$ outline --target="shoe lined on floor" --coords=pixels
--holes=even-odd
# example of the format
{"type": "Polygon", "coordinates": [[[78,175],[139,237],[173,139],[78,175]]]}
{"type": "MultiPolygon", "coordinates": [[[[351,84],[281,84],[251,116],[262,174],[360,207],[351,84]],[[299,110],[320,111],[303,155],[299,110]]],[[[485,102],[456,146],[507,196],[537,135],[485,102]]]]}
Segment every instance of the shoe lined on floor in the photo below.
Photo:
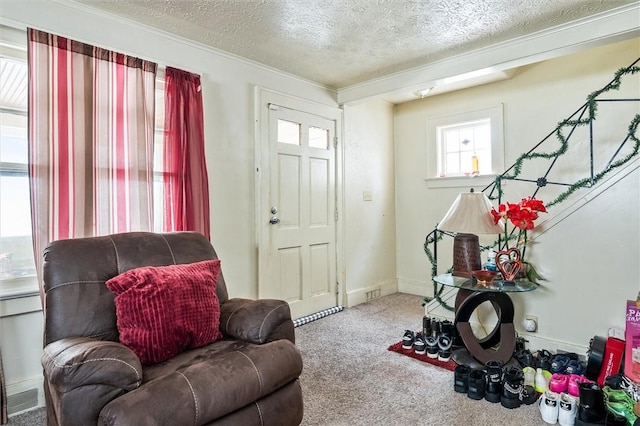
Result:
{"type": "Polygon", "coordinates": [[[402,339],[402,348],[405,349],[412,349],[415,338],[415,333],[411,330],[405,330],[405,332],[402,339]]]}
{"type": "Polygon", "coordinates": [[[414,346],[414,350],[416,354],[422,355],[426,353],[426,343],[425,338],[421,332],[420,332],[416,334],[416,335],[413,346],[414,346]]]}
{"type": "Polygon", "coordinates": [[[578,401],[572,396],[566,393],[562,393],[559,398],[558,415],[558,423],[562,426],[574,426],[577,412],[578,405],[578,401]]]}
{"type": "Polygon", "coordinates": [[[504,370],[503,375],[502,387],[501,404],[503,407],[511,409],[516,408],[521,405],[520,395],[523,390],[523,385],[524,377],[521,367],[512,366],[504,370]]]}
{"type": "Polygon", "coordinates": [[[437,357],[439,361],[446,362],[450,360],[452,353],[452,342],[453,342],[452,338],[443,334],[438,337],[438,355],[437,357]]]}
{"type": "Polygon", "coordinates": [[[542,420],[549,424],[556,424],[558,419],[559,411],[559,395],[556,393],[548,390],[541,394],[538,400],[539,410],[541,414],[542,420]]]}
{"type": "Polygon", "coordinates": [[[559,394],[567,391],[568,387],[569,376],[563,374],[555,373],[551,376],[549,383],[549,390],[559,394]]]}
{"type": "Polygon", "coordinates": [[[584,373],[586,369],[584,363],[578,360],[570,360],[566,366],[563,374],[567,374],[572,375],[570,374],[580,375],[584,374],[584,373]]]}
{"type": "Polygon", "coordinates": [[[524,385],[528,385],[534,387],[535,385],[535,378],[536,370],[532,367],[525,367],[521,370],[523,371],[524,381],[524,385]]]}
{"type": "Polygon", "coordinates": [[[551,359],[551,365],[549,369],[548,369],[551,373],[555,373],[564,374],[565,370],[567,366],[571,360],[568,356],[560,354],[556,354],[551,359]]]}
{"type": "Polygon", "coordinates": [[[608,411],[620,417],[624,417],[633,426],[637,419],[637,417],[634,411],[635,402],[627,392],[623,390],[616,390],[612,389],[608,386],[604,386],[602,390],[604,397],[605,405],[608,411]]]}
{"type": "Polygon", "coordinates": [[[422,333],[425,338],[432,335],[431,317],[430,319],[430,317],[425,315],[424,317],[423,315],[422,333]]]}
{"type": "Polygon", "coordinates": [[[486,363],[486,375],[487,383],[485,393],[485,399],[490,402],[496,403],[501,401],[502,389],[502,381],[503,375],[502,362],[495,360],[491,360],[486,363]]]}
{"type": "Polygon", "coordinates": [[[476,400],[480,400],[484,398],[486,389],[486,375],[484,371],[480,369],[474,369],[469,373],[468,380],[468,387],[467,396],[472,399],[476,400]]]}
{"type": "Polygon", "coordinates": [[[542,349],[537,352],[535,362],[535,367],[538,368],[549,371],[551,367],[551,361],[552,355],[547,349],[542,349]]]}
{"type": "Polygon", "coordinates": [[[471,368],[469,366],[462,364],[455,367],[454,374],[454,388],[455,392],[462,393],[468,393],[469,373],[471,372],[471,368]]]}
{"type": "Polygon", "coordinates": [[[584,382],[591,382],[590,380],[583,376],[579,375],[570,375],[569,377],[568,386],[568,390],[567,390],[570,395],[577,397],[579,397],[579,383],[584,382]]]}
{"type": "Polygon", "coordinates": [[[640,401],[640,387],[633,382],[629,379],[623,374],[620,373],[618,374],[607,376],[604,382],[604,385],[616,390],[623,390],[627,392],[633,400],[637,402],[640,401]]]}
{"type": "Polygon", "coordinates": [[[426,339],[427,354],[428,358],[429,358],[433,359],[438,358],[438,338],[434,336],[428,336],[426,339]]]}
{"type": "Polygon", "coordinates": [[[549,389],[549,382],[552,375],[549,371],[540,368],[536,368],[535,382],[534,386],[537,393],[543,393],[549,389]]]}
{"type": "Polygon", "coordinates": [[[534,357],[529,349],[523,349],[516,352],[515,352],[514,356],[520,365],[520,366],[524,368],[527,367],[534,367],[535,365],[534,357]]]}

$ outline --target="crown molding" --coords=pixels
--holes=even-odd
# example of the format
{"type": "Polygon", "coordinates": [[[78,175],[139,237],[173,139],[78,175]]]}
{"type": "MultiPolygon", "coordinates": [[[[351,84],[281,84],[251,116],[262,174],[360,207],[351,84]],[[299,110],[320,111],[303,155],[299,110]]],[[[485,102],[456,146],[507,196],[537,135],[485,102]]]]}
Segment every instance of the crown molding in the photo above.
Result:
{"type": "Polygon", "coordinates": [[[640,36],[640,2],[639,2],[541,31],[425,65],[339,89],[337,99],[339,104],[349,104],[377,98],[386,99],[404,97],[415,100],[413,93],[425,87],[436,87],[448,78],[470,74],[488,74],[507,71],[522,66],[640,36]]]}

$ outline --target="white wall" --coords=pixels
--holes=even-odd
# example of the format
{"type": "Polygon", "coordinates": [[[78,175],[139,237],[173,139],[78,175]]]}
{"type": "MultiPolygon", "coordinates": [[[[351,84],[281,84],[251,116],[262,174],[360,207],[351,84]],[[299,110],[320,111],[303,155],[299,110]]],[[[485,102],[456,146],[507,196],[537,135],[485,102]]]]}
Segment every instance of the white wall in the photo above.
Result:
{"type": "MultiPolygon", "coordinates": [[[[168,36],[162,33],[101,15],[95,15],[80,7],[72,8],[63,3],[47,1],[3,2],[0,23],[17,28],[32,27],[92,44],[201,74],[203,87],[206,152],[211,202],[211,226],[212,240],[223,263],[223,269],[231,297],[257,297],[257,244],[255,236],[254,115],[254,87],[258,86],[318,103],[336,107],[335,93],[322,86],[168,36]]],[[[342,216],[353,225],[344,232],[348,247],[344,268],[339,274],[347,279],[344,292],[356,293],[346,304],[358,303],[363,292],[358,290],[382,284],[388,292],[395,289],[395,262],[392,124],[392,107],[386,103],[353,108],[354,126],[347,128],[346,156],[355,158],[345,160],[347,211],[354,211],[342,216]],[[361,195],[362,189],[370,189],[375,197],[368,204],[351,202],[353,190],[361,195]],[[366,118],[369,113],[375,117],[374,127],[366,118]],[[364,231],[367,225],[375,227],[374,232],[364,231]]],[[[42,313],[3,316],[0,341],[9,393],[22,391],[18,383],[31,383],[41,377],[40,359],[42,335],[42,313]]],[[[35,296],[29,303],[40,303],[35,296]]]]}
{"type": "Polygon", "coordinates": [[[382,101],[344,107],[345,135],[344,139],[345,171],[344,231],[347,292],[347,305],[349,306],[366,301],[366,293],[379,290],[380,295],[390,294],[397,291],[395,255],[396,244],[395,237],[395,205],[393,127],[393,105],[382,101]],[[363,192],[370,192],[371,201],[364,201],[363,192]]]}
{"type": "MultiPolygon", "coordinates": [[[[396,144],[397,244],[397,268],[400,289],[419,286],[431,296],[430,265],[422,249],[425,237],[442,217],[459,192],[468,191],[475,181],[469,179],[462,188],[426,188],[426,122],[429,117],[457,113],[502,103],[504,107],[505,153],[507,166],[532,147],[583,104],[590,93],[605,86],[618,69],[629,65],[640,56],[640,40],[636,39],[524,67],[512,79],[400,105],[396,108],[395,123],[396,144]]],[[[524,313],[535,314],[539,319],[539,333],[526,336],[534,348],[575,350],[583,352],[594,335],[606,336],[609,326],[624,328],[625,301],[636,297],[639,288],[640,264],[639,238],[640,208],[638,157],[619,175],[620,181],[613,185],[603,184],[600,191],[580,190],[566,201],[554,207],[538,222],[541,233],[536,244],[527,250],[527,256],[539,269],[547,281],[535,292],[515,295],[518,328],[524,313]]],[[[605,150],[611,155],[622,139],[634,114],[640,113],[640,102],[600,104],[596,126],[596,172],[604,167],[605,150]]],[[[570,148],[568,160],[557,166],[554,177],[572,183],[588,172],[588,133],[584,127],[576,133],[576,147],[570,148]]],[[[625,77],[620,91],[612,97],[639,98],[639,79],[637,75],[625,77]]],[[[509,182],[505,190],[506,200],[514,202],[531,193],[536,187],[509,182]]],[[[444,273],[451,264],[451,239],[439,246],[439,273],[444,273]]],[[[531,173],[535,180],[545,170],[541,162],[522,170],[531,173]]],[[[548,186],[537,195],[546,203],[552,199],[545,191],[558,192],[548,186]]],[[[558,148],[554,138],[546,152],[558,148]]],[[[475,186],[476,191],[485,186],[475,186]]]]}

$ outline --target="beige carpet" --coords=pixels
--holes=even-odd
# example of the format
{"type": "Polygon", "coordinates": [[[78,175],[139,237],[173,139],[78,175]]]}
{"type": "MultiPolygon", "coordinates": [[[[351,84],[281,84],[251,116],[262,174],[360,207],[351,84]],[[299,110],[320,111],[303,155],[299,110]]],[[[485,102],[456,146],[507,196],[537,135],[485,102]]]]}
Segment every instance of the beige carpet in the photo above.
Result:
{"type": "Polygon", "coordinates": [[[389,346],[401,339],[405,329],[420,329],[424,310],[421,305],[422,297],[403,294],[392,294],[296,328],[297,343],[303,353],[304,369],[301,378],[305,404],[304,425],[354,426],[359,425],[444,425],[448,426],[497,425],[537,426],[545,425],[535,405],[525,406],[511,410],[484,400],[476,401],[453,391],[453,373],[403,355],[386,350],[389,346]]]}
{"type": "MultiPolygon", "coordinates": [[[[393,294],[340,312],[296,328],[297,343],[303,355],[304,365],[301,381],[304,395],[305,413],[303,424],[307,426],[319,425],[326,426],[386,425],[491,426],[503,425],[524,426],[545,426],[535,405],[510,410],[483,400],[475,401],[453,391],[453,373],[403,355],[386,350],[390,345],[400,340],[406,328],[419,329],[423,314],[422,297],[403,294],[393,294]]],[[[9,426],[45,426],[44,410],[40,409],[9,418],[9,426]]]]}

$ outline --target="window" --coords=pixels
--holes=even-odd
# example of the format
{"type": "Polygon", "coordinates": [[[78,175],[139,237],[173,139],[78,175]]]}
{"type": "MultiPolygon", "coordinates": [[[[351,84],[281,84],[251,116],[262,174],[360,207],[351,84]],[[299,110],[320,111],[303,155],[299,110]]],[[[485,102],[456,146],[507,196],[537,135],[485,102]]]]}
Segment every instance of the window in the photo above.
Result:
{"type": "Polygon", "coordinates": [[[9,297],[17,294],[37,292],[37,284],[31,232],[28,167],[27,120],[27,68],[25,51],[3,45],[0,51],[0,229],[0,297],[9,297]]]}
{"type": "Polygon", "coordinates": [[[502,172],[504,167],[502,105],[463,113],[430,118],[427,122],[428,158],[428,172],[427,181],[430,187],[440,187],[469,186],[468,178],[473,177],[477,179],[473,185],[483,185],[491,183],[495,175],[502,172]]]}

